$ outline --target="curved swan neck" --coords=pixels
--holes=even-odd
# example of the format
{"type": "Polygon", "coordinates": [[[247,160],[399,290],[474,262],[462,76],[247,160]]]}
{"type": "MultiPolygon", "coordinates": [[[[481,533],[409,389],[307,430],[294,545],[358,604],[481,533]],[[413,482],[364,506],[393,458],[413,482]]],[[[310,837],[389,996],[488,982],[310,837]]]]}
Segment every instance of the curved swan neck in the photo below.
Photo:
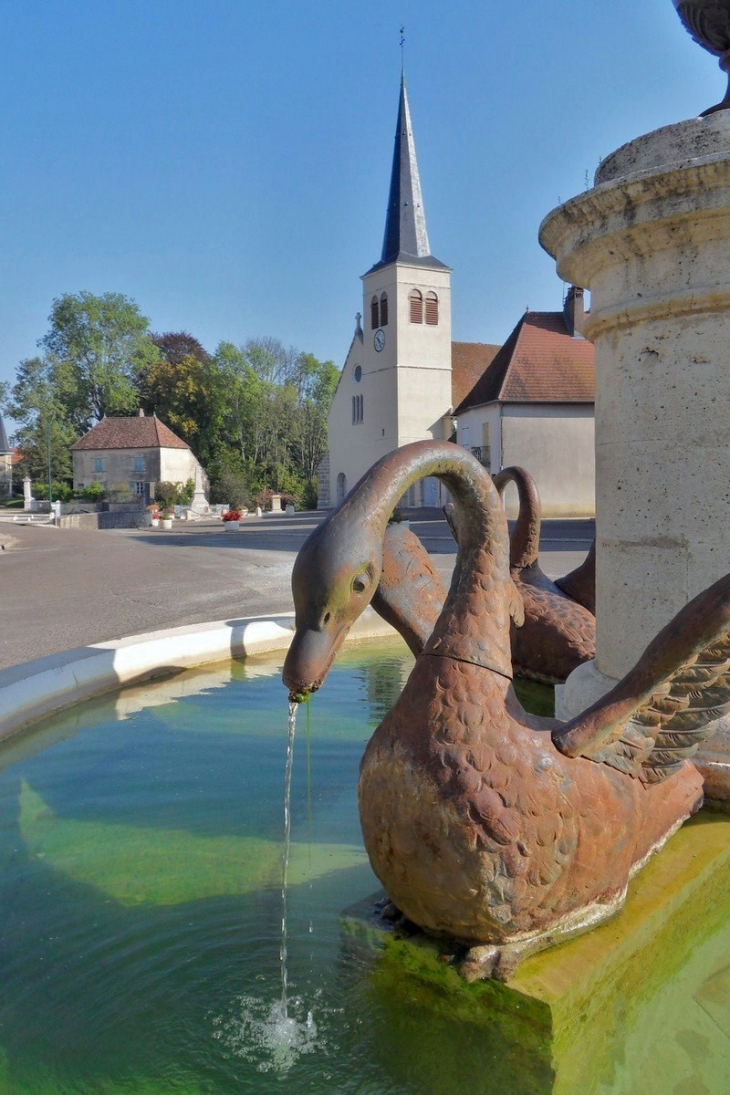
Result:
{"type": "Polygon", "coordinates": [[[419,442],[405,447],[385,457],[356,485],[340,511],[346,521],[364,522],[382,541],[388,519],[396,503],[408,487],[423,477],[434,476],[445,484],[461,512],[459,554],[447,600],[424,653],[454,658],[491,669],[506,677],[512,677],[509,609],[512,586],[509,570],[507,525],[501,500],[489,476],[470,453],[456,445],[445,442],[419,442]]]}
{"type": "Polygon", "coordinates": [[[531,474],[521,467],[509,467],[497,473],[494,477],[494,482],[501,496],[509,482],[513,482],[518,490],[519,508],[518,517],[510,540],[510,568],[521,569],[534,565],[539,558],[539,543],[541,523],[541,505],[539,495],[535,481],[531,474]]]}

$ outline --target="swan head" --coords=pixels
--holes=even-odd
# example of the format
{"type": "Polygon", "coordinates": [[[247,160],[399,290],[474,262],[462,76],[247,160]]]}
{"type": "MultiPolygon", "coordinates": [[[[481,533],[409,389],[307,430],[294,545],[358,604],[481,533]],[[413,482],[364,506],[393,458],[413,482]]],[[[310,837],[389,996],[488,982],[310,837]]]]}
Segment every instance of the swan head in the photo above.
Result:
{"type": "Polygon", "coordinates": [[[360,524],[349,520],[341,509],[316,529],[299,552],[292,572],[292,587],[295,610],[295,633],[284,664],[283,680],[292,701],[301,702],[321,686],[351,626],[367,606],[376,592],[382,572],[382,530],[379,534],[366,523],[360,524]]]}

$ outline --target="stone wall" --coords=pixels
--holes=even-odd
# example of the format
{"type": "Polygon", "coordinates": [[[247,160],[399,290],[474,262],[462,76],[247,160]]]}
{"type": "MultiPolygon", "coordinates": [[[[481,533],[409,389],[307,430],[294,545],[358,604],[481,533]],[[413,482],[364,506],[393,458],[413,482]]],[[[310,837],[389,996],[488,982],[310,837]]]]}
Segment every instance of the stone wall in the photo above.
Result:
{"type": "Polygon", "coordinates": [[[145,527],[147,523],[147,513],[138,509],[127,509],[110,512],[94,512],[67,514],[60,517],[57,523],[59,528],[68,528],[97,530],[145,527]]]}

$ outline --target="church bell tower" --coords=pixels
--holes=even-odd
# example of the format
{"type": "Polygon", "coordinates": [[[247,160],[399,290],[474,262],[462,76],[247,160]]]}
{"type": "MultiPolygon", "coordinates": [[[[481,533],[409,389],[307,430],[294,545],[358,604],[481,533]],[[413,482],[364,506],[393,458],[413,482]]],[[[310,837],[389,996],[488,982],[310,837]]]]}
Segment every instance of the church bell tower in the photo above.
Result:
{"type": "MultiPolygon", "coordinates": [[[[330,504],[337,504],[367,469],[383,455],[414,440],[444,439],[444,421],[451,408],[451,316],[450,269],[431,254],[405,83],[402,76],[385,228],[381,258],[362,276],[363,292],[362,321],[357,327],[329,416],[330,504]]],[[[428,479],[405,500],[412,505],[439,505],[438,484],[428,479]]]]}

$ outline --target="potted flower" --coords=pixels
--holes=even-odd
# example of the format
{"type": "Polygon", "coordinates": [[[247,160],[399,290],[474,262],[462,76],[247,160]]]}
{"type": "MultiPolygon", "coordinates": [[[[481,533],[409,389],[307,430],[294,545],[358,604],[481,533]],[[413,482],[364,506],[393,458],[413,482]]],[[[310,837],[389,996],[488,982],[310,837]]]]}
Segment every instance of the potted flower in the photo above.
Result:
{"type": "Polygon", "coordinates": [[[222,514],[222,520],[224,523],[226,530],[233,531],[239,529],[242,516],[241,511],[236,508],[233,508],[222,514]]]}
{"type": "Polygon", "coordinates": [[[172,523],[174,515],[174,511],[170,508],[168,508],[162,511],[162,525],[163,529],[170,530],[172,529],[172,523]]]}
{"type": "Polygon", "coordinates": [[[147,507],[147,512],[149,515],[150,526],[155,528],[159,527],[160,519],[160,512],[157,504],[153,503],[147,507]]]}

